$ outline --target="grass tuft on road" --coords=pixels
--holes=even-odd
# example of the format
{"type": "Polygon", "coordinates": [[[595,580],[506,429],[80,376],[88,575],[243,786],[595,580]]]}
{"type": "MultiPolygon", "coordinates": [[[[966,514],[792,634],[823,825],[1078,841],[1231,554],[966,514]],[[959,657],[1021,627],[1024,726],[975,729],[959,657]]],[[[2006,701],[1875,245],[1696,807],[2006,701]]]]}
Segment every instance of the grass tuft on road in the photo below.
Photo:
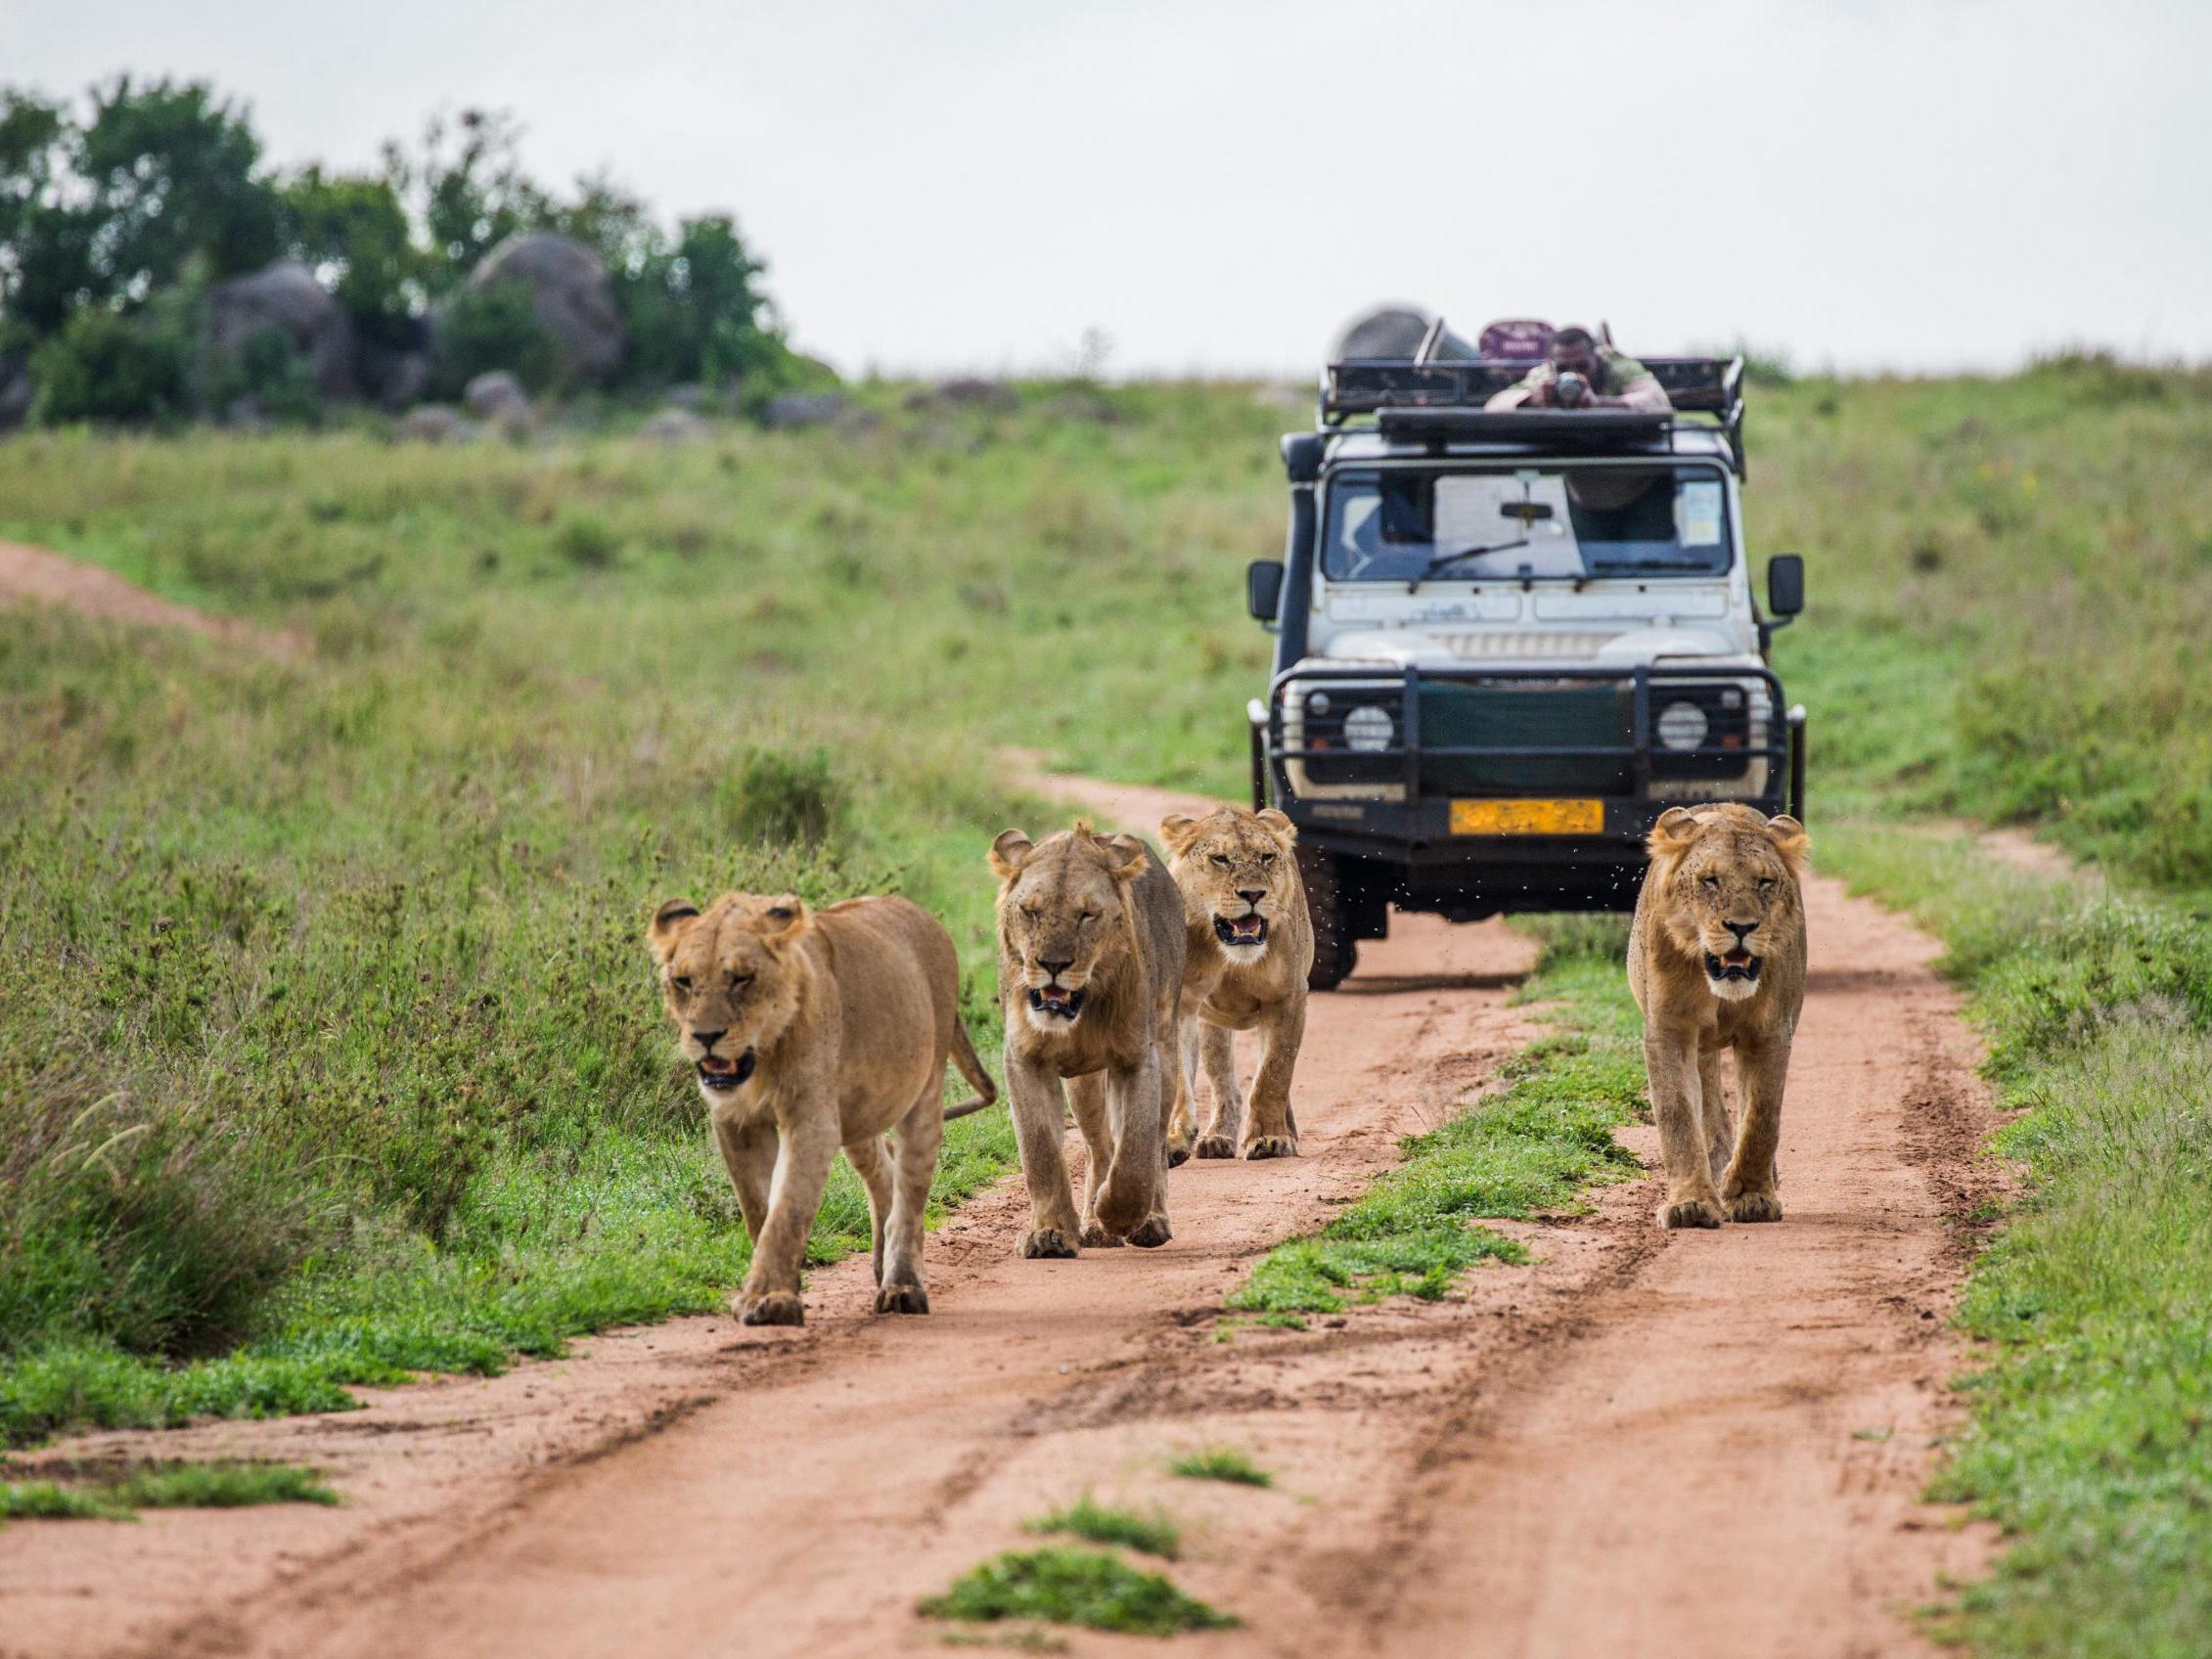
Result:
{"type": "Polygon", "coordinates": [[[48,1479],[0,1483],[0,1518],[129,1519],[136,1510],[151,1508],[229,1508],[292,1502],[337,1505],[341,1499],[318,1469],[277,1462],[158,1462],[66,1483],[48,1479]]]}
{"type": "Polygon", "coordinates": [[[1449,1123],[1402,1143],[1407,1159],[1315,1235],[1289,1241],[1267,1254],[1225,1302],[1231,1310],[1278,1315],[1331,1311],[1402,1293],[1432,1301],[1447,1296],[1457,1276],[1483,1259],[1520,1265],[1531,1259],[1523,1245],[1476,1223],[1485,1217],[1521,1219],[1575,1206],[1587,1186],[1634,1177],[1639,1168],[1610,1131],[1643,1115],[1644,1083],[1639,1029],[1620,966],[1624,933],[1615,919],[1597,925],[1575,919],[1541,919],[1530,923],[1545,941],[1544,955],[1523,996],[1559,1004],[1552,1018],[1558,1031],[1516,1055],[1503,1070],[1504,1087],[1477,1098],[1449,1123]]]}
{"type": "Polygon", "coordinates": [[[1274,1480],[1272,1473],[1259,1466],[1242,1450],[1225,1446],[1200,1449],[1175,1457],[1169,1462],[1169,1473],[1183,1478],[1199,1479],[1262,1488],[1272,1487],[1274,1480]]]}
{"type": "Polygon", "coordinates": [[[1164,1576],[1136,1569],[1111,1555],[1091,1550],[1052,1547],[1023,1552],[1008,1551],[963,1575],[944,1594],[924,1599],[919,1610],[928,1617],[974,1622],[1028,1619],[1112,1632],[1159,1637],[1236,1627],[1241,1621],[1186,1594],[1164,1576]]]}
{"type": "Polygon", "coordinates": [[[1042,1535],[1065,1534],[1099,1544],[1125,1547],[1169,1560],[1180,1556],[1181,1529],[1164,1510],[1155,1509],[1151,1516],[1100,1504],[1087,1493],[1066,1508],[1026,1523],[1025,1530],[1042,1535]]]}

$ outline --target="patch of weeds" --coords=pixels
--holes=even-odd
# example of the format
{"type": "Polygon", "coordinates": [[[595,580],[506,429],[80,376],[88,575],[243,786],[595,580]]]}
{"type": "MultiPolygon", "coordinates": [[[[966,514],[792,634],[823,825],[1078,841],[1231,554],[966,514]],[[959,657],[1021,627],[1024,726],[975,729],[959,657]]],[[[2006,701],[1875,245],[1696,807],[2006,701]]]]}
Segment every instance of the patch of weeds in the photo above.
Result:
{"type": "Polygon", "coordinates": [[[607,569],[615,563],[622,546],[621,538],[602,519],[589,514],[576,514],[564,519],[555,532],[553,540],[556,552],[575,567],[586,569],[607,569]]]}
{"type": "Polygon", "coordinates": [[[1163,1637],[1189,1632],[1235,1628],[1241,1621],[1186,1594],[1165,1577],[1133,1568],[1112,1555],[1095,1551],[1054,1547],[1025,1552],[1008,1551],[963,1575],[946,1593],[924,1599],[919,1610],[926,1616],[974,1622],[1030,1619],[1111,1632],[1163,1637]]]}
{"type": "Polygon", "coordinates": [[[51,1479],[0,1483],[0,1518],[130,1519],[136,1510],[151,1508],[231,1508],[289,1502],[339,1503],[339,1497],[319,1471],[305,1466],[276,1463],[219,1461],[151,1463],[67,1483],[51,1479]]]}
{"type": "Polygon", "coordinates": [[[1162,1510],[1155,1509],[1150,1517],[1097,1503],[1087,1493],[1074,1503],[1058,1512],[1026,1523],[1025,1530],[1042,1535],[1064,1534],[1101,1544],[1121,1546],[1167,1559],[1179,1557],[1181,1528],[1162,1510]]]}
{"type": "Polygon", "coordinates": [[[1505,1068],[1506,1085],[1434,1131],[1405,1141],[1406,1160],[1315,1235],[1289,1241],[1266,1255],[1225,1304],[1233,1310],[1276,1316],[1341,1310],[1350,1299],[1370,1302],[1400,1293],[1433,1301],[1447,1295],[1459,1274],[1485,1258],[1521,1266],[1531,1259],[1524,1245],[1474,1223],[1477,1218],[1526,1218],[1575,1205],[1584,1186],[1632,1178],[1639,1165],[1612,1137],[1613,1128],[1643,1115],[1644,1076],[1637,1022],[1614,950],[1618,926],[1593,926],[1578,919],[1547,935],[1545,956],[1526,995],[1564,1005],[1554,1020],[1562,1030],[1526,1051],[1505,1068]]]}
{"type": "Polygon", "coordinates": [[[1273,1487],[1273,1474],[1260,1467],[1243,1451],[1230,1447],[1211,1447],[1179,1456],[1168,1464],[1170,1473],[1184,1478],[1200,1479],[1263,1488],[1273,1487]]]}

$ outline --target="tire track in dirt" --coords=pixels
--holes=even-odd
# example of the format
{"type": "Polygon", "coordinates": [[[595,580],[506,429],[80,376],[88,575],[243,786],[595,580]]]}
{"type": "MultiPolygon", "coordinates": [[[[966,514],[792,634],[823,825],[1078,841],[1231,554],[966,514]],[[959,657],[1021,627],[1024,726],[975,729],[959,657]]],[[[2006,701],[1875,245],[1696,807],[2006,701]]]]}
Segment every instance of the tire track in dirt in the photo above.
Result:
{"type": "MultiPolygon", "coordinates": [[[[1916,1501],[1955,1355],[1942,1323],[1964,1261],[1953,1221],[1987,1183],[1972,1155],[1988,1117],[1954,999],[1927,967],[1933,947],[1904,924],[1822,880],[1810,892],[1815,970],[1783,1131],[1784,1224],[1668,1238],[1650,1227],[1651,1182],[1604,1188],[1589,1216],[1515,1226],[1538,1264],[1477,1269],[1463,1300],[1365,1309],[1303,1332],[1221,1328],[1220,1298],[1272,1242],[1320,1224],[1531,1033],[1505,1001],[1530,951],[1508,930],[1401,918],[1342,993],[1316,999],[1298,1087],[1303,1158],[1188,1165],[1171,1177],[1172,1244],[1041,1264],[1013,1257],[1026,1205],[1012,1183],[959,1211],[930,1241],[931,1317],[873,1320],[863,1259],[814,1275],[804,1331],[748,1331],[706,1319],[595,1339],[582,1360],[377,1394],[367,1414],[86,1440],[83,1451],[280,1456],[332,1463],[355,1504],[345,1512],[165,1516],[135,1529],[18,1523],[0,1541],[0,1652],[42,1654],[858,1654],[934,1645],[913,1603],[978,1560],[1025,1542],[1020,1523],[1078,1496],[1172,1509],[1188,1529],[1178,1582],[1247,1620],[1245,1629],[1178,1641],[1191,1654],[1903,1654],[1920,1645],[1896,1611],[1977,1561],[1983,1542],[1916,1501]],[[1237,1443],[1279,1476],[1270,1492],[1170,1480],[1162,1463],[1177,1449],[1237,1443]]],[[[1059,779],[1031,785],[1146,830],[1181,798],[1059,779]]],[[[1076,1653],[1158,1652],[1152,1641],[1071,1633],[1076,1653]]]]}

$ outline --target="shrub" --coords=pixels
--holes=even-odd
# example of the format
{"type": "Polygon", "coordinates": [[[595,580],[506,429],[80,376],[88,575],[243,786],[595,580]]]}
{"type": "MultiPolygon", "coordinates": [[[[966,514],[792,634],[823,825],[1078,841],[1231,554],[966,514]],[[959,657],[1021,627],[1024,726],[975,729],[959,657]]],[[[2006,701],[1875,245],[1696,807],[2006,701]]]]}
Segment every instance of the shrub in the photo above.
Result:
{"type": "Polygon", "coordinates": [[[508,283],[461,290],[439,315],[435,330],[435,389],[445,397],[459,397],[471,380],[481,373],[503,370],[514,373],[533,394],[556,383],[563,370],[559,344],[536,316],[528,290],[518,284],[508,283]]]}
{"type": "Polygon", "coordinates": [[[829,751],[818,748],[797,755],[775,749],[754,749],[744,756],[734,779],[725,784],[723,793],[728,820],[734,834],[746,841],[819,843],[829,839],[841,817],[845,790],[834,771],[829,751]]]}
{"type": "Polygon", "coordinates": [[[193,348],[191,335],[160,314],[120,315],[101,306],[81,306],[62,330],[33,352],[31,372],[39,387],[32,418],[47,424],[77,422],[141,423],[173,419],[189,411],[193,348]]]}

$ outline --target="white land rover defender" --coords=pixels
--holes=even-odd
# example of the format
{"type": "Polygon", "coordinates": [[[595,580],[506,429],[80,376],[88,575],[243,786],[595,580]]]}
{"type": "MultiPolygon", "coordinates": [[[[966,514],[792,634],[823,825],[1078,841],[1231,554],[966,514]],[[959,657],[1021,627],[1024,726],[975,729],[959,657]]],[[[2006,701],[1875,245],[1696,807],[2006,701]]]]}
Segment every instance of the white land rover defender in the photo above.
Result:
{"type": "Polygon", "coordinates": [[[1283,439],[1291,504],[1285,559],[1255,561],[1248,572],[1250,610],[1278,636],[1269,695],[1250,703],[1254,805],[1271,801],[1293,819],[1317,941],[1313,986],[1328,990],[1353,970],[1358,939],[1383,937],[1390,907],[1471,920],[1504,912],[1633,909],[1651,823],[1671,805],[1732,799],[1802,816],[1805,719],[1767,663],[1770,636],[1802,608],[1802,560],[1790,554],[1769,560],[1764,612],[1754,598],[1739,508],[1743,469],[1741,359],[1644,358],[1674,410],[1484,409],[1487,398],[1522,379],[1530,360],[1438,360],[1439,324],[1413,357],[1332,362],[1322,380],[1319,429],[1283,439]]]}

